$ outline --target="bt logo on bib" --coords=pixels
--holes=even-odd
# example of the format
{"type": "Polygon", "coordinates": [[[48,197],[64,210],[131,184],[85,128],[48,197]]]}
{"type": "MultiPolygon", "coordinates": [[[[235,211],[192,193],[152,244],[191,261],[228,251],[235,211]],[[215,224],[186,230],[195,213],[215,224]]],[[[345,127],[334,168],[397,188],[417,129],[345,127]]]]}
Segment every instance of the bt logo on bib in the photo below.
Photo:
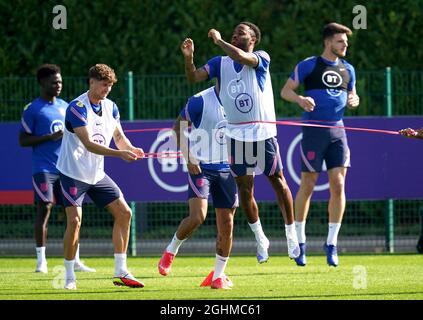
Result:
{"type": "Polygon", "coordinates": [[[227,90],[228,94],[232,99],[236,99],[238,95],[246,91],[246,87],[244,81],[239,79],[233,79],[228,83],[227,90]]]}
{"type": "Polygon", "coordinates": [[[245,93],[242,93],[238,95],[235,100],[235,105],[239,112],[240,111],[242,113],[246,113],[250,112],[253,107],[253,102],[252,98],[249,94],[245,93]]]}
{"type": "Polygon", "coordinates": [[[92,140],[96,143],[101,145],[105,145],[106,144],[106,140],[104,136],[102,134],[98,133],[97,133],[92,136],[92,140]]]}

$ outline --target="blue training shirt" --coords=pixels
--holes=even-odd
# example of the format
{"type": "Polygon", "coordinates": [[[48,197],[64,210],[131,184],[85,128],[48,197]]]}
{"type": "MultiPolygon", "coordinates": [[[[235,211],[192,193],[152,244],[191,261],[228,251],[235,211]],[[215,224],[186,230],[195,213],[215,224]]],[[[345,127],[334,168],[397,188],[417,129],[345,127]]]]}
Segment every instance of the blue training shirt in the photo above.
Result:
{"type": "MultiPolygon", "coordinates": [[[[35,136],[42,136],[56,132],[64,129],[65,114],[68,103],[60,98],[56,98],[54,103],[44,100],[40,97],[35,99],[29,104],[25,106],[22,116],[20,131],[35,136]]],[[[60,150],[61,143],[61,139],[54,141],[48,141],[32,147],[32,173],[34,174],[44,172],[53,173],[57,174],[56,164],[60,150]]]]}
{"type": "MultiPolygon", "coordinates": [[[[204,103],[203,97],[199,95],[200,96],[193,96],[189,98],[187,103],[185,107],[181,110],[180,114],[181,118],[188,121],[192,123],[194,127],[198,128],[201,122],[203,113],[204,103]]],[[[200,167],[206,169],[216,171],[229,171],[229,164],[225,162],[226,163],[208,163],[208,164],[200,162],[200,167]]]]}
{"type": "Polygon", "coordinates": [[[297,64],[294,71],[291,73],[290,78],[297,83],[305,85],[305,95],[314,99],[316,106],[312,112],[303,112],[302,119],[307,120],[317,120],[337,122],[342,120],[347,102],[348,91],[354,90],[356,80],[354,67],[342,58],[334,62],[327,60],[322,57],[316,57],[314,56],[306,59],[297,64]]]}

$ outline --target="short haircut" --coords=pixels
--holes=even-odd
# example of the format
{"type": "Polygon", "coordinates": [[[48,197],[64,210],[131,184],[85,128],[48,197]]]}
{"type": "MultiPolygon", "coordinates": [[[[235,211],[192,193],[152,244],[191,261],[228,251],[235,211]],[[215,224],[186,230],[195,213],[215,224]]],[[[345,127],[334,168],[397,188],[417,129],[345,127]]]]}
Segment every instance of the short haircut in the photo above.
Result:
{"type": "Polygon", "coordinates": [[[256,38],[255,46],[256,45],[258,45],[261,39],[261,32],[259,28],[259,27],[252,23],[247,21],[245,21],[238,24],[241,25],[245,25],[249,27],[249,28],[253,30],[254,34],[254,35],[256,38]]]}
{"type": "Polygon", "coordinates": [[[89,71],[89,79],[95,79],[99,81],[105,80],[109,82],[116,83],[117,79],[114,71],[112,68],[105,64],[96,64],[96,65],[90,68],[89,71]]]}
{"type": "Polygon", "coordinates": [[[60,74],[61,72],[60,68],[58,65],[52,64],[42,64],[38,69],[36,74],[37,78],[37,81],[40,83],[41,80],[45,78],[49,77],[53,75],[60,74]]]}
{"type": "Polygon", "coordinates": [[[343,25],[333,22],[324,26],[322,36],[323,36],[323,40],[326,40],[327,38],[331,38],[333,35],[341,33],[344,33],[351,37],[352,33],[351,29],[343,25]]]}

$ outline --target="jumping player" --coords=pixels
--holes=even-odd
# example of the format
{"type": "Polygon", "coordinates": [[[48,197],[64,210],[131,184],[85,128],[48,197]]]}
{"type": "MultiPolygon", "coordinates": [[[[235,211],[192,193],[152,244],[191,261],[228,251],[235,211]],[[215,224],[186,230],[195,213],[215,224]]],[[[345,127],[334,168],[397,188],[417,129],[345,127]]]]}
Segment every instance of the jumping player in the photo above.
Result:
{"type": "Polygon", "coordinates": [[[218,31],[214,29],[209,30],[208,35],[228,56],[217,56],[208,61],[206,65],[198,69],[194,66],[194,43],[192,39],[185,39],[181,47],[185,62],[185,71],[188,81],[192,83],[217,78],[217,88],[228,122],[226,133],[228,148],[230,168],[237,184],[240,196],[241,206],[246,214],[248,222],[257,239],[257,258],[260,263],[268,261],[269,241],[263,231],[260,221],[258,207],[254,197],[254,174],[260,171],[266,175],[274,191],[285,222],[285,232],[287,240],[289,258],[297,258],[300,252],[295,230],[292,194],[282,172],[282,166],[277,138],[276,124],[263,123],[259,121],[275,121],[275,113],[271,80],[269,71],[270,55],[264,51],[253,51],[261,38],[261,32],[257,26],[249,22],[240,22],[233,32],[231,43],[224,41],[218,31]]]}

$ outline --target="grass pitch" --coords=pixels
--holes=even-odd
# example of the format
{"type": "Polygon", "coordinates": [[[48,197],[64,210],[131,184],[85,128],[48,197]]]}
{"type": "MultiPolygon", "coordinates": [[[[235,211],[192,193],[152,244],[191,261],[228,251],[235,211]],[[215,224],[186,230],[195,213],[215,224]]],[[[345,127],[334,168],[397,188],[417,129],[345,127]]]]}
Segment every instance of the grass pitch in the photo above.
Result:
{"type": "Polygon", "coordinates": [[[285,256],[271,256],[268,263],[259,265],[253,256],[234,256],[230,258],[226,272],[234,283],[233,290],[214,290],[200,287],[200,283],[214,267],[214,257],[195,257],[179,256],[175,259],[171,273],[166,278],[158,274],[157,267],[159,257],[146,257],[128,258],[128,266],[132,273],[145,283],[145,288],[139,289],[113,286],[112,279],[114,268],[113,258],[84,258],[86,264],[97,269],[97,273],[77,273],[77,291],[67,291],[63,289],[63,258],[48,258],[49,274],[35,274],[35,258],[0,258],[0,300],[151,300],[235,299],[248,300],[274,299],[278,300],[293,299],[315,300],[319,299],[370,300],[381,299],[410,300],[423,299],[423,255],[408,255],[340,255],[340,266],[336,268],[326,266],[326,256],[309,256],[307,267],[299,267],[285,256]]]}

